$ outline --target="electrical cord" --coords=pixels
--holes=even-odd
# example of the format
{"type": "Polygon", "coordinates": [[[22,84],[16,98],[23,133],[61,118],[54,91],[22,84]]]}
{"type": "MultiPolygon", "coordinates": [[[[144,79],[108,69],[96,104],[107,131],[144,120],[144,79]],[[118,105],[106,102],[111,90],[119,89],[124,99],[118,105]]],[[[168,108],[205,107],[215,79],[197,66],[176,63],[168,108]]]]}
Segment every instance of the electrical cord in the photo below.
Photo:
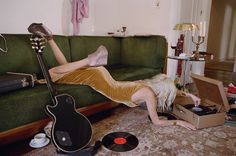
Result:
{"type": "Polygon", "coordinates": [[[7,44],[7,42],[5,38],[1,33],[0,36],[1,37],[4,39],[5,46],[5,50],[1,48],[0,49],[1,52],[7,53],[8,49],[7,44]]]}

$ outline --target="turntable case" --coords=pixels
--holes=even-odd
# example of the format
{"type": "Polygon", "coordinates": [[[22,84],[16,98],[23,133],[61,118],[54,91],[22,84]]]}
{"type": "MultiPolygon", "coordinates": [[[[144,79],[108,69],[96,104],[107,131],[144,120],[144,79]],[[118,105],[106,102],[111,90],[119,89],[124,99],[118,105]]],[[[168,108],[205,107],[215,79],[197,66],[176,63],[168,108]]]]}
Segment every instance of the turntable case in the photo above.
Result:
{"type": "Polygon", "coordinates": [[[7,72],[6,74],[0,75],[0,94],[6,93],[12,91],[27,87],[33,87],[34,85],[34,76],[30,74],[20,73],[7,72]]]}
{"type": "Polygon", "coordinates": [[[205,106],[215,106],[217,110],[217,113],[204,115],[200,116],[187,109],[183,107],[184,105],[193,103],[194,102],[190,99],[192,98],[183,97],[179,97],[174,101],[173,114],[182,119],[191,123],[196,126],[197,129],[221,125],[223,125],[225,121],[225,117],[226,113],[230,108],[225,91],[224,90],[223,83],[220,81],[202,76],[194,74],[191,74],[192,78],[195,85],[197,89],[199,97],[201,98],[201,104],[205,106]]]}

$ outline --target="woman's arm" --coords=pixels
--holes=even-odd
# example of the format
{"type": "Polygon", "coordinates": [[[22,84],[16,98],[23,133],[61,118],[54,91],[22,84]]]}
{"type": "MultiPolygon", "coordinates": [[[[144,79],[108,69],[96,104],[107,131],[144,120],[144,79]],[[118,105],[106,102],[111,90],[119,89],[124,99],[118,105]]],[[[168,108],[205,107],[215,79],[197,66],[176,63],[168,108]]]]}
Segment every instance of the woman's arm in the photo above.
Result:
{"type": "Polygon", "coordinates": [[[177,90],[177,96],[181,96],[190,97],[193,101],[195,106],[199,106],[201,101],[202,100],[198,97],[190,93],[185,92],[180,90],[177,90]]]}

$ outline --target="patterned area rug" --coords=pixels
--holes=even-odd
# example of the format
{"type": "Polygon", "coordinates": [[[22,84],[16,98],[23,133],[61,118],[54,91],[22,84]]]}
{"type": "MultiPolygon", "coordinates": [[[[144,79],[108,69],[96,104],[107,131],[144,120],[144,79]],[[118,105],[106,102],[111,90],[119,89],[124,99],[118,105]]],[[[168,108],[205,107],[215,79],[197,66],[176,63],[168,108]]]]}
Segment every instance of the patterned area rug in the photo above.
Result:
{"type": "MultiPolygon", "coordinates": [[[[138,138],[139,142],[138,146],[134,149],[130,151],[126,152],[114,152],[107,149],[103,146],[100,148],[96,155],[99,156],[127,156],[131,155],[140,156],[138,155],[145,156],[187,156],[229,156],[236,155],[236,127],[228,126],[226,125],[193,131],[188,130],[179,126],[158,127],[154,125],[149,121],[147,111],[140,107],[132,108],[123,107],[119,107],[114,111],[112,115],[104,119],[93,124],[93,138],[90,145],[94,145],[95,140],[101,140],[107,134],[113,132],[126,132],[130,133],[134,135],[138,138]]],[[[57,154],[57,153],[52,143],[47,146],[43,148],[34,150],[29,153],[25,154],[25,156],[52,156],[57,155],[62,156],[66,154],[57,154]]]]}

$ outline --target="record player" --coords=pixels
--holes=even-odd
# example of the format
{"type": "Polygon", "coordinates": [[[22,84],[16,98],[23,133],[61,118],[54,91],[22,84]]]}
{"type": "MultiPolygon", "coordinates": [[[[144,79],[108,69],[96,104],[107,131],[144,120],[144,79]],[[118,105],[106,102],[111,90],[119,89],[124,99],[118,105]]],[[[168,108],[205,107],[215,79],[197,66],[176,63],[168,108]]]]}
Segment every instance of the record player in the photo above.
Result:
{"type": "Polygon", "coordinates": [[[230,108],[225,91],[224,90],[223,83],[220,81],[202,76],[194,74],[191,75],[191,76],[196,87],[197,88],[198,94],[201,99],[201,103],[199,107],[195,107],[191,98],[183,97],[177,97],[175,101],[174,100],[173,110],[173,114],[182,119],[189,122],[195,126],[198,129],[215,126],[222,125],[225,123],[225,119],[226,113],[230,108]]]}

